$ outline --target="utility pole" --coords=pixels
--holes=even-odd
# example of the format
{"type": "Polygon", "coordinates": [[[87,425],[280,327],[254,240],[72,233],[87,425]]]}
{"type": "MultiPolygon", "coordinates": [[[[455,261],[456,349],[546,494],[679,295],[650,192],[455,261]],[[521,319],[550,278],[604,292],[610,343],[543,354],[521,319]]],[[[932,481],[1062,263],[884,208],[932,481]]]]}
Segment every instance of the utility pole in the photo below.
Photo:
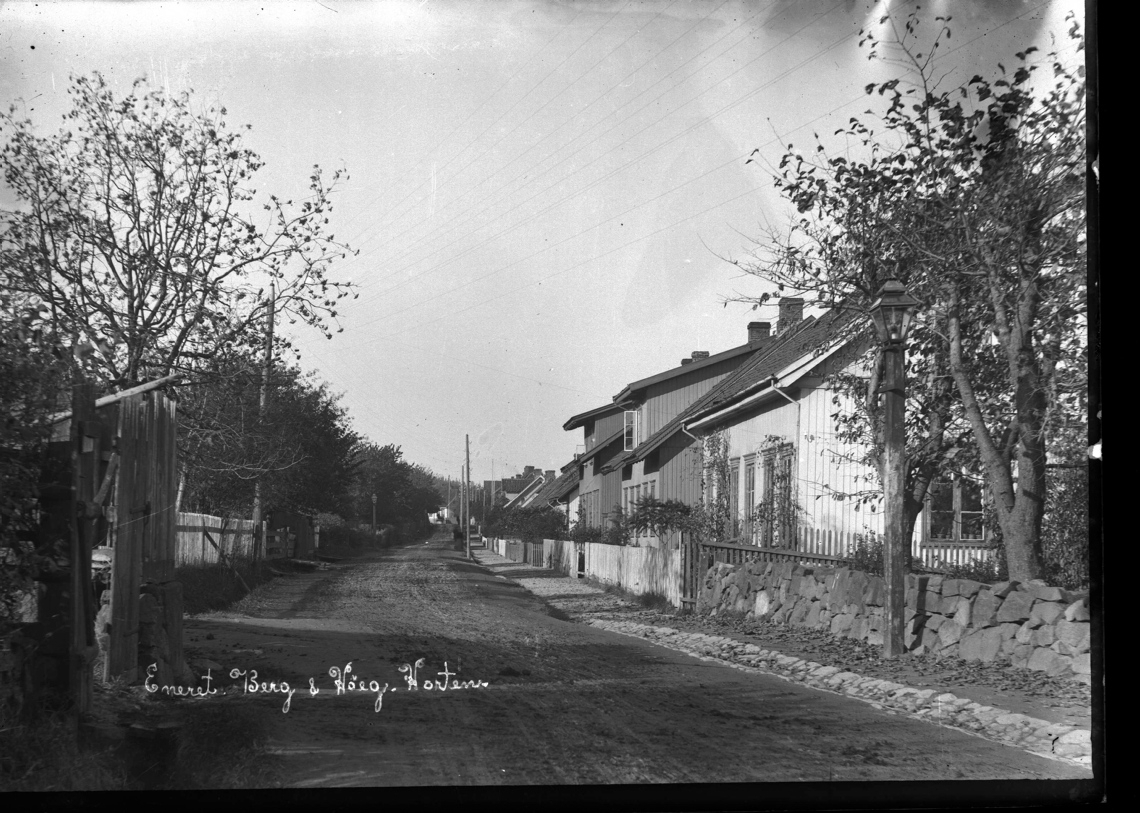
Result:
{"type": "Polygon", "coordinates": [[[471,559],[470,520],[470,458],[469,435],[465,435],[466,480],[466,497],[465,501],[467,506],[467,520],[465,529],[466,549],[467,558],[471,559]]]}
{"type": "MultiPolygon", "coordinates": [[[[275,283],[271,282],[268,307],[268,326],[265,346],[259,404],[259,427],[263,425],[267,411],[268,387],[271,370],[274,336],[275,312],[275,283]]],[[[255,481],[255,490],[252,514],[255,535],[260,533],[262,520],[263,504],[263,488],[262,477],[260,473],[255,481]]],[[[261,538],[261,553],[264,554],[265,539],[261,538]]]]}

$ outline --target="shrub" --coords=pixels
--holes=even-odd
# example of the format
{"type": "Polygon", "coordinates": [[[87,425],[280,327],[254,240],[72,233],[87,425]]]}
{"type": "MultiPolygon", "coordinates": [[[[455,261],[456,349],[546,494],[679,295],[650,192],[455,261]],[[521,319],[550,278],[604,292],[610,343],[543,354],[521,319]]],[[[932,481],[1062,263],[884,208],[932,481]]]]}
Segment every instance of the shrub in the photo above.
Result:
{"type": "Polygon", "coordinates": [[[690,506],[676,499],[672,499],[661,501],[652,496],[646,496],[637,501],[633,512],[628,517],[628,526],[640,534],[650,534],[660,539],[675,531],[682,531],[690,529],[693,523],[693,512],[690,506]]]}
{"type": "MultiPolygon", "coordinates": [[[[864,533],[855,535],[855,543],[848,556],[848,565],[851,569],[861,571],[872,575],[883,576],[884,538],[871,530],[864,533]]],[[[921,560],[916,558],[911,558],[907,572],[920,572],[926,569],[921,560]]]]}
{"type": "Polygon", "coordinates": [[[568,539],[565,514],[550,506],[530,506],[506,511],[492,515],[484,531],[487,535],[505,537],[516,537],[525,542],[540,541],[544,539],[568,539]]]}

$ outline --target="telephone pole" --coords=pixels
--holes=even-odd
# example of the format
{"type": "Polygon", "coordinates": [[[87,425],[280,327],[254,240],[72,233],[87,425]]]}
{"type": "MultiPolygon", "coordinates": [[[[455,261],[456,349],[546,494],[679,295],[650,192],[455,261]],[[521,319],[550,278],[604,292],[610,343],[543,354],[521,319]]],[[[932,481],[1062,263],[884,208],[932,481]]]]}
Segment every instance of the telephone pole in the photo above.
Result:
{"type": "MultiPolygon", "coordinates": [[[[259,424],[263,424],[266,417],[269,380],[271,371],[274,335],[275,311],[275,283],[271,282],[268,307],[268,326],[265,346],[259,404],[259,424]]],[[[252,517],[255,534],[260,534],[263,508],[262,474],[255,479],[255,490],[252,513],[252,517]]],[[[263,538],[260,545],[264,546],[265,541],[263,538]]]]}
{"type": "Polygon", "coordinates": [[[470,520],[470,458],[469,435],[465,435],[466,481],[466,491],[465,500],[467,508],[467,519],[465,531],[466,547],[466,554],[468,559],[471,559],[470,520]]]}

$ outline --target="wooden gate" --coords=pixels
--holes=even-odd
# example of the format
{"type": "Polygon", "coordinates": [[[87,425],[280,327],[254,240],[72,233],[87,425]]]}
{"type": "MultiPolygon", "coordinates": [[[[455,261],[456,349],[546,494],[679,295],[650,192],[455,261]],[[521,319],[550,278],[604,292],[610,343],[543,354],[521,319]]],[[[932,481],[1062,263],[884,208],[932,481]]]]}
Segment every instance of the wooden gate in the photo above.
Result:
{"type": "MultiPolygon", "coordinates": [[[[138,680],[140,587],[145,583],[165,584],[173,581],[176,550],[176,405],[162,393],[151,391],[123,398],[117,402],[119,464],[112,537],[114,556],[111,589],[111,628],[104,675],[106,679],[121,677],[130,682],[138,680]]],[[[181,637],[171,635],[170,647],[177,660],[181,652],[181,637]]]]}
{"type": "Polygon", "coordinates": [[[273,510],[266,515],[266,543],[265,550],[266,558],[311,558],[314,551],[314,532],[311,518],[297,513],[281,510],[273,510]]]}

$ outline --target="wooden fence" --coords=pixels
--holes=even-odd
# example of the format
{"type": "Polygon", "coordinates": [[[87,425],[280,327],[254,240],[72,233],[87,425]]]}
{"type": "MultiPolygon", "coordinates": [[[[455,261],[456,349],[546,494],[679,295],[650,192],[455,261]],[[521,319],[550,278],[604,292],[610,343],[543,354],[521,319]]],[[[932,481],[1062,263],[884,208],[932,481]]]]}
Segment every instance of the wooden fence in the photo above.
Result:
{"type": "Polygon", "coordinates": [[[487,548],[513,561],[556,570],[569,575],[581,575],[594,578],[603,583],[617,586],[635,595],[662,595],[676,606],[680,606],[681,590],[681,555],[679,550],[649,547],[618,546],[595,543],[578,543],[560,540],[547,540],[525,543],[516,540],[487,539],[487,548]]]}
{"type": "Polygon", "coordinates": [[[256,550],[255,523],[250,520],[220,517],[202,514],[181,512],[177,515],[176,538],[176,567],[188,566],[197,567],[215,564],[222,561],[219,552],[228,561],[253,561],[256,550]]]}
{"type": "MultiPolygon", "coordinates": [[[[993,554],[984,540],[956,543],[945,543],[916,538],[912,544],[912,557],[921,560],[926,568],[944,568],[990,558],[993,554]]],[[[804,527],[800,527],[798,533],[799,542],[798,551],[840,557],[850,556],[856,547],[858,535],[852,532],[843,532],[804,527]]]]}

